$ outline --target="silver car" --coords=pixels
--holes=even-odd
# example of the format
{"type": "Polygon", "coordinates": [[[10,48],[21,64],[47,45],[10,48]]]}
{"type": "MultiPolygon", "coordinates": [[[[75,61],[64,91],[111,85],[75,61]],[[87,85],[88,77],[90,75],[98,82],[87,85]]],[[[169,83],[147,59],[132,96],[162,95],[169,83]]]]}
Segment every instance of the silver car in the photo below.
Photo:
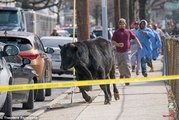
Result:
{"type": "MultiPolygon", "coordinates": [[[[16,46],[12,45],[6,45],[0,42],[0,86],[4,86],[12,84],[13,78],[11,72],[9,68],[9,66],[6,62],[5,58],[3,57],[11,56],[19,54],[19,50],[16,46]]],[[[6,118],[7,117],[11,117],[12,115],[12,93],[10,92],[4,92],[0,91],[0,108],[1,112],[5,113],[6,118]]]]}
{"type": "Polygon", "coordinates": [[[51,36],[44,36],[46,37],[42,37],[41,40],[45,48],[48,47],[50,47],[54,49],[54,53],[53,54],[49,54],[47,55],[51,58],[52,62],[52,73],[54,74],[58,74],[60,75],[65,73],[66,74],[72,74],[73,72],[73,70],[72,69],[65,71],[61,70],[60,68],[61,64],[61,60],[60,49],[58,46],[59,45],[63,45],[69,43],[75,42],[77,41],[76,37],[73,41],[73,38],[69,37],[52,36],[51,36]]]}
{"type": "MultiPolygon", "coordinates": [[[[31,60],[26,58],[21,58],[21,57],[17,55],[18,56],[11,56],[5,57],[6,61],[10,67],[10,68],[12,75],[13,78],[12,83],[13,85],[26,84],[34,84],[34,79],[38,78],[37,77],[37,75],[34,69],[30,66],[29,65],[31,62],[31,60]]],[[[33,109],[34,105],[34,90],[25,90],[23,91],[13,91],[12,94],[12,102],[13,104],[22,103],[22,108],[27,109],[33,109]]]]}

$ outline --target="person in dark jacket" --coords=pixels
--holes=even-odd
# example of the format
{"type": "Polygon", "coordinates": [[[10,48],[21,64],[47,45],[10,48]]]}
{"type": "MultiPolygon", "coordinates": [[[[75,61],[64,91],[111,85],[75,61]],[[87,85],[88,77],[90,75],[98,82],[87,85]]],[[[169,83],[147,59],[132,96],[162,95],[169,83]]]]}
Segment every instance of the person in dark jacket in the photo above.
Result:
{"type": "Polygon", "coordinates": [[[58,34],[56,29],[54,27],[53,31],[50,36],[59,36],[59,34],[58,34]]]}

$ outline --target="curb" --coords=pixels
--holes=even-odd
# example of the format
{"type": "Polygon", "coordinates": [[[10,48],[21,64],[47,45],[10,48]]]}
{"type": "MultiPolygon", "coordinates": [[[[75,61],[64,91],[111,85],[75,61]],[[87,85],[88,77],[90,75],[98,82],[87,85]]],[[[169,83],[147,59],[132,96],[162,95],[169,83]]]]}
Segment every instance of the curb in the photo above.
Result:
{"type": "Polygon", "coordinates": [[[70,91],[71,93],[71,89],[73,88],[70,88],[67,90],[62,94],[49,103],[45,106],[41,108],[35,112],[31,114],[27,117],[24,119],[33,119],[31,120],[35,119],[36,120],[38,117],[39,116],[49,109],[49,108],[53,108],[56,104],[57,106],[58,101],[65,98],[68,94],[70,91]]]}

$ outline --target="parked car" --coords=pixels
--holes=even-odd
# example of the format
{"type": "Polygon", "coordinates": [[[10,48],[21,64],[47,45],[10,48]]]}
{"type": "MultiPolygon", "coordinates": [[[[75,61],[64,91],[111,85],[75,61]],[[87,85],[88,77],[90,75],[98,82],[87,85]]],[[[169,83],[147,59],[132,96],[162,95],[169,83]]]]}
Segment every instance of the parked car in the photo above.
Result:
{"type": "MultiPolygon", "coordinates": [[[[52,73],[61,75],[62,74],[72,74],[73,70],[71,69],[70,69],[66,71],[61,70],[60,68],[61,64],[61,60],[60,49],[58,45],[61,44],[59,45],[63,45],[67,43],[71,43],[73,42],[73,38],[69,37],[52,36],[51,36],[44,36],[46,37],[42,37],[41,40],[45,48],[46,47],[50,47],[54,49],[54,53],[52,54],[48,54],[52,61],[52,73]]],[[[78,39],[74,39],[74,42],[78,41],[76,40],[78,39]]]]}
{"type": "MultiPolygon", "coordinates": [[[[20,56],[8,56],[4,58],[6,59],[6,61],[8,64],[10,68],[12,75],[13,78],[12,85],[27,84],[33,84],[35,79],[37,79],[37,75],[33,68],[30,66],[28,65],[32,62],[29,59],[25,58],[22,59],[20,56]]],[[[15,104],[20,103],[24,104],[21,106],[25,109],[33,109],[34,105],[34,90],[28,90],[24,91],[13,91],[12,94],[12,103],[15,104]]]]}
{"type": "MultiPolygon", "coordinates": [[[[0,42],[3,42],[7,44],[11,44],[16,45],[19,47],[20,51],[19,55],[23,58],[27,58],[31,60],[31,62],[30,66],[36,71],[37,75],[37,79],[34,80],[35,83],[44,83],[51,82],[52,78],[52,64],[50,59],[47,55],[46,53],[53,53],[53,49],[51,48],[47,48],[47,50],[45,50],[43,45],[38,36],[32,33],[25,32],[11,31],[6,32],[1,31],[0,34],[0,42]]],[[[51,90],[50,88],[48,89],[39,89],[35,91],[35,100],[38,101],[44,101],[45,99],[45,95],[48,96],[52,95],[51,94],[51,90]]]]}
{"type": "MultiPolygon", "coordinates": [[[[63,29],[67,31],[68,31],[70,37],[71,35],[72,37],[73,31],[73,27],[64,27],[63,29]]],[[[77,28],[75,28],[75,32],[77,32],[77,28]]]]}
{"type": "MultiPolygon", "coordinates": [[[[68,31],[69,35],[69,37],[73,37],[73,27],[64,27],[63,29],[67,31],[68,31]]],[[[93,32],[90,32],[90,39],[93,39],[97,37],[93,32]]],[[[77,33],[77,28],[75,28],[75,35],[76,39],[78,34],[77,33]]]]}
{"type": "MultiPolygon", "coordinates": [[[[97,37],[94,33],[90,33],[90,38],[91,40],[96,38],[97,37]]],[[[75,32],[75,38],[77,38],[77,34],[75,32]]],[[[73,34],[72,34],[68,37],[73,37],[73,34]]]]}
{"type": "MultiPolygon", "coordinates": [[[[19,54],[19,50],[16,46],[12,45],[7,45],[0,43],[0,86],[2,86],[11,85],[13,80],[13,78],[11,72],[9,68],[9,66],[6,62],[5,58],[3,57],[11,56],[19,54]]],[[[6,92],[1,92],[0,90],[0,108],[1,112],[2,112],[6,115],[4,116],[11,117],[12,115],[12,93],[10,91],[6,92]]]]}
{"type": "MultiPolygon", "coordinates": [[[[91,32],[97,36],[95,37],[102,37],[102,29],[95,29],[91,32]]],[[[108,39],[111,40],[112,38],[112,34],[113,36],[112,30],[108,29],[108,39]]]]}
{"type": "Polygon", "coordinates": [[[66,30],[57,30],[58,35],[61,36],[68,37],[70,35],[68,31],[66,30]]]}

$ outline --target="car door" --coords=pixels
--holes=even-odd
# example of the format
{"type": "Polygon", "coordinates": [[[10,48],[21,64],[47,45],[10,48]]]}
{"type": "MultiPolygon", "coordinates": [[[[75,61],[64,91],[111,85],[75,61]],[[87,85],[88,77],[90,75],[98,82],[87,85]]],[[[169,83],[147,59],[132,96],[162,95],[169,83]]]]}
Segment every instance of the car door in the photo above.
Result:
{"type": "MultiPolygon", "coordinates": [[[[8,73],[8,68],[4,59],[5,58],[0,57],[0,86],[4,86],[9,85],[10,75],[10,73],[8,73]]],[[[0,104],[0,109],[1,109],[4,103],[6,98],[7,92],[0,92],[0,101],[1,99],[0,104]]]]}
{"type": "Polygon", "coordinates": [[[48,82],[46,81],[51,82],[48,80],[51,80],[50,76],[51,78],[51,70],[52,72],[50,65],[51,67],[51,60],[50,59],[45,52],[44,47],[42,43],[38,37],[36,35],[35,40],[39,49],[41,53],[41,57],[43,58],[45,62],[45,66],[46,72],[45,72],[47,80],[45,81],[48,82]]]}
{"type": "MultiPolygon", "coordinates": [[[[10,67],[12,74],[12,75],[14,79],[12,82],[12,84],[29,84],[31,81],[31,73],[32,69],[27,67],[28,66],[23,67],[21,66],[22,64],[22,59],[18,56],[12,56],[14,57],[9,56],[5,58],[7,59],[6,60],[10,66],[10,67]]],[[[26,97],[27,98],[29,94],[29,90],[27,91],[16,91],[12,92],[13,100],[13,101],[15,104],[17,100],[23,102],[21,101],[26,101],[26,97]]]]}

